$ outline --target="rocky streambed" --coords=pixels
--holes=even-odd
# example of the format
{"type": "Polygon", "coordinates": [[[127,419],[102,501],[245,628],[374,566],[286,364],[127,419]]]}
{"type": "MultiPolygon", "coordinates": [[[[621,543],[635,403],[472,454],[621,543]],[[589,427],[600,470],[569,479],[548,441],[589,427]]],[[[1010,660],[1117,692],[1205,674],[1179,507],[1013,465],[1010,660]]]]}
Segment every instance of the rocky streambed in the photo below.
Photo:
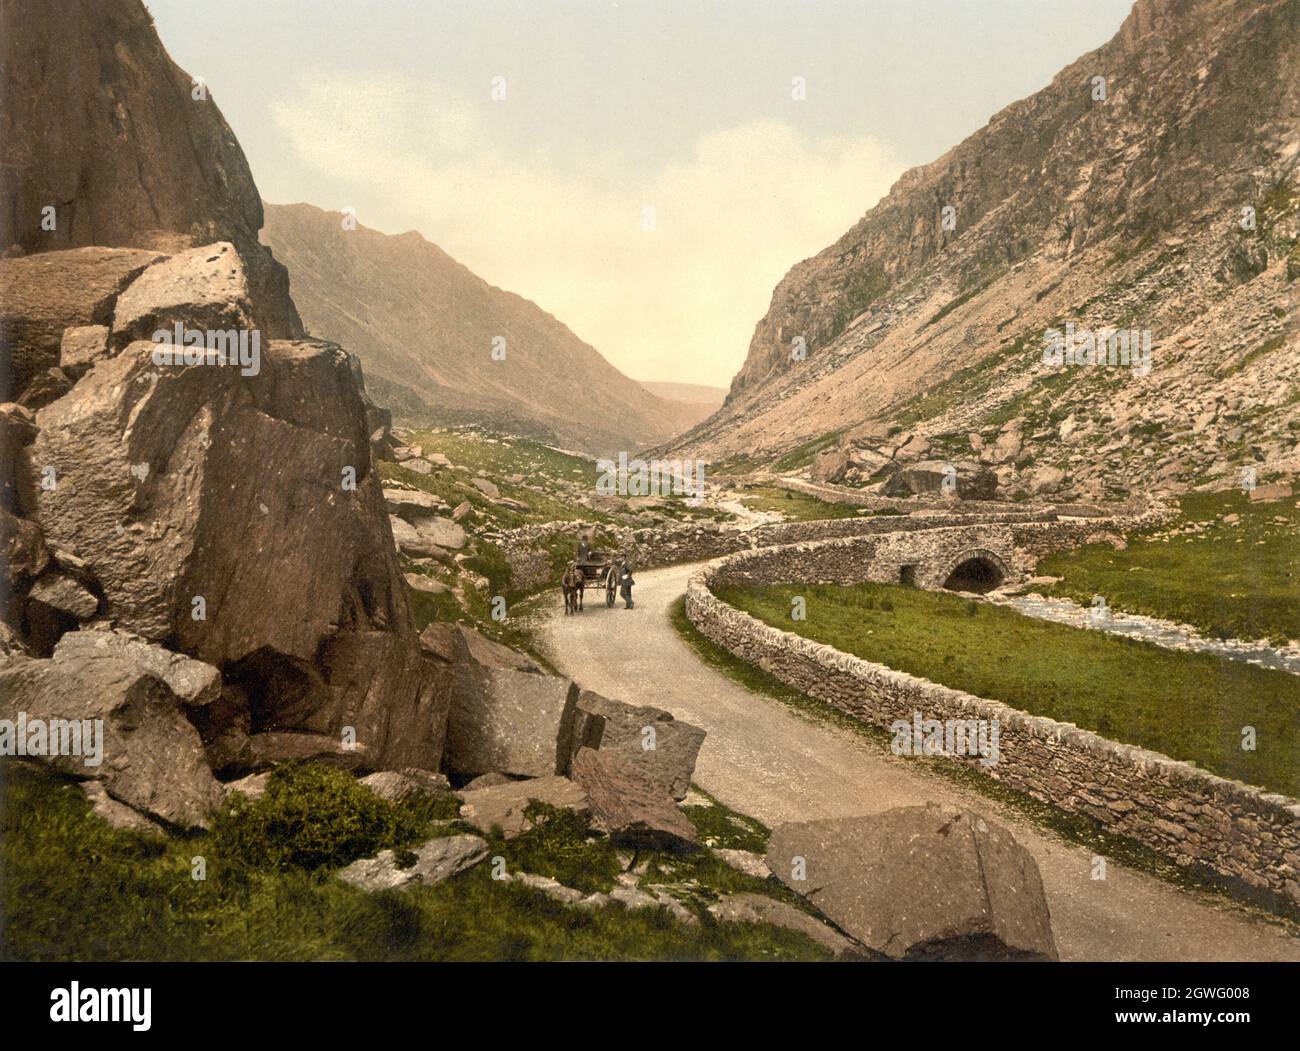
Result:
{"type": "Polygon", "coordinates": [[[1193,627],[1166,620],[1106,608],[1102,610],[1082,606],[1069,599],[1032,594],[1014,595],[992,593],[983,597],[988,601],[1011,608],[1025,615],[1045,620],[1134,638],[1172,649],[1211,653],[1217,656],[1300,675],[1300,643],[1293,642],[1277,648],[1265,641],[1211,638],[1201,634],[1193,627]]]}

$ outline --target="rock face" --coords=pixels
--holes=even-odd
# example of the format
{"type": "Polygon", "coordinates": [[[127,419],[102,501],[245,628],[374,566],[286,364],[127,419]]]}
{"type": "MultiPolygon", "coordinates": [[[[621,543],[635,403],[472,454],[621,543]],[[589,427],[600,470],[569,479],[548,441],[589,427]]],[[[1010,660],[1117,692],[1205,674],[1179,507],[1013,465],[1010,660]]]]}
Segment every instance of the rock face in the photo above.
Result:
{"type": "Polygon", "coordinates": [[[488,844],[480,838],[472,835],[459,835],[433,839],[411,850],[415,861],[404,867],[397,853],[392,850],[383,850],[373,858],[357,860],[337,873],[339,879],[368,892],[400,888],[415,885],[431,886],[442,882],[483,860],[487,856],[488,844]]]}
{"type": "Polygon", "coordinates": [[[495,771],[531,777],[559,774],[564,767],[571,750],[577,687],[568,679],[507,669],[464,664],[456,667],[447,731],[446,756],[448,768],[464,775],[477,775],[495,771]]]}
{"type": "Polygon", "coordinates": [[[675,720],[670,713],[651,707],[639,707],[611,700],[589,690],[581,690],[577,700],[573,745],[574,753],[581,747],[615,752],[665,788],[674,800],[685,799],[706,732],[688,723],[675,720]]]}
{"type": "Polygon", "coordinates": [[[624,756],[614,752],[601,752],[582,747],[573,758],[570,776],[586,793],[590,801],[594,825],[606,832],[615,843],[636,849],[691,850],[698,844],[694,827],[662,785],[645,774],[624,756]]]}
{"type": "MultiPolygon", "coordinates": [[[[1236,481],[1246,446],[1260,471],[1295,477],[1300,461],[1293,436],[1300,409],[1291,395],[1300,379],[1300,318],[1295,309],[1300,252],[1295,160],[1300,144],[1300,39],[1291,0],[1138,0],[1114,38],[1068,65],[1043,90],[1012,103],[940,158],[903,174],[890,191],[835,243],[791,268],[775,289],[723,409],[662,454],[771,463],[809,443],[874,422],[949,440],[952,454],[974,432],[989,463],[1005,466],[1004,493],[1023,496],[1031,491],[1019,474],[1046,465],[1063,470],[1062,494],[1088,499],[1236,481]],[[1110,329],[1148,333],[1152,372],[1143,379],[1129,366],[1053,366],[1042,359],[1048,332],[1071,324],[1081,346],[1110,329]],[[997,439],[1003,420],[1024,416],[1024,435],[997,439]],[[1096,142],[1125,143],[1099,163],[1096,142]],[[796,336],[807,342],[804,361],[790,354],[796,336]],[[1245,206],[1257,213],[1253,231],[1241,226],[1245,206]],[[1252,134],[1233,119],[1249,111],[1252,134]]],[[[844,465],[829,455],[814,472],[844,465]]]]}
{"type": "Polygon", "coordinates": [[[0,355],[12,364],[10,369],[0,369],[0,401],[9,401],[22,393],[37,374],[61,363],[61,346],[66,328],[108,325],[117,295],[160,255],[156,252],[129,248],[89,247],[68,251],[58,251],[0,261],[0,355]]]}
{"type": "Polygon", "coordinates": [[[305,721],[305,726],[339,736],[347,726],[355,729],[357,745],[365,757],[362,765],[390,769],[410,767],[436,771],[441,765],[451,699],[452,672],[423,657],[409,637],[390,632],[359,632],[336,635],[323,646],[320,663],[331,693],[331,701],[305,721]]]}
{"type": "Polygon", "coordinates": [[[90,5],[66,0],[4,0],[0,7],[0,139],[6,143],[6,193],[12,203],[0,216],[0,245],[19,245],[29,254],[94,245],[150,249],[169,253],[218,241],[232,241],[246,264],[254,319],[266,338],[302,337],[303,326],[288,292],[288,276],[257,236],[263,222],[262,202],[241,149],[210,94],[196,92],[195,81],[168,58],[141,0],[104,0],[90,5]],[[53,207],[54,230],[41,229],[46,207],[53,207]]]}
{"type": "Polygon", "coordinates": [[[897,808],[876,815],[781,825],[772,832],[766,860],[774,873],[853,937],[890,958],[908,960],[1057,960],[1050,918],[1037,865],[1006,829],[969,810],[933,805],[897,808]]]}
{"type": "Polygon", "coordinates": [[[112,798],[178,827],[203,827],[223,796],[206,763],[198,732],[185,716],[181,699],[158,673],[171,668],[173,681],[193,684],[206,676],[175,668],[167,651],[141,644],[105,645],[73,636],[56,648],[53,658],[17,661],[0,671],[0,718],[16,722],[22,712],[29,729],[35,720],[102,721],[101,760],[88,766],[91,735],[80,734],[81,754],[64,751],[41,760],[65,775],[101,781],[112,798]]]}
{"type": "Polygon", "coordinates": [[[262,350],[262,373],[245,377],[233,366],[154,366],[151,342],[134,342],[84,375],[72,393],[41,410],[30,460],[38,469],[53,468],[59,484],[35,491],[35,517],[52,543],[83,555],[98,579],[117,625],[149,639],[176,639],[180,649],[217,665],[237,661],[263,646],[288,656],[312,659],[325,635],[336,626],[412,631],[367,443],[363,444],[363,410],[343,352],[330,344],[270,343],[262,350]],[[349,470],[355,474],[355,487],[343,484],[349,470]]]}

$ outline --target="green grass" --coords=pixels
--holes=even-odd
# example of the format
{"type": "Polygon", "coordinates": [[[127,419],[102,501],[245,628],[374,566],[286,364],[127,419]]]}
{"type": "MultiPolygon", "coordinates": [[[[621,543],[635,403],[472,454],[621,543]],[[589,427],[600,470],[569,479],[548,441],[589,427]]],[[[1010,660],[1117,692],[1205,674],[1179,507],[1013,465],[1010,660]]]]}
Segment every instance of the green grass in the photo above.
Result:
{"type": "Polygon", "coordinates": [[[776,512],[793,521],[808,521],[859,517],[859,508],[852,505],[831,503],[805,493],[774,487],[753,487],[744,489],[741,498],[746,507],[756,511],[776,512]]]}
{"type": "Polygon", "coordinates": [[[1094,544],[1048,556],[1038,564],[1038,574],[1063,578],[1044,592],[1089,605],[1094,595],[1102,595],[1111,608],[1188,623],[1213,637],[1275,640],[1300,639],[1300,517],[1296,497],[1269,503],[1253,503],[1240,491],[1189,494],[1180,499],[1177,521],[1129,538],[1126,551],[1114,551],[1108,543],[1094,544]],[[1175,537],[1169,534],[1196,523],[1204,523],[1203,531],[1175,537]],[[1218,516],[1237,513],[1241,520],[1236,526],[1224,524],[1218,516]]]}
{"type": "Polygon", "coordinates": [[[843,429],[827,432],[796,447],[776,460],[770,468],[777,473],[793,471],[811,464],[818,454],[836,445],[843,431],[843,429]]]}
{"type": "Polygon", "coordinates": [[[1196,763],[1216,773],[1294,796],[1300,795],[1300,772],[1294,760],[1300,752],[1300,677],[1201,654],[1169,650],[1146,643],[1034,619],[1009,610],[948,594],[882,584],[846,586],[793,586],[719,589],[719,597],[760,619],[844,651],[941,684],[1100,733],[1105,736],[1196,763]],[[796,594],[807,599],[807,620],[792,621],[789,614],[796,594]],[[1255,752],[1241,749],[1242,727],[1254,726],[1258,740],[1255,752]]]}
{"type": "MultiPolygon", "coordinates": [[[[346,960],[402,961],[539,960],[790,961],[827,959],[828,953],[802,935],[761,924],[716,924],[705,912],[698,927],[679,924],[663,909],[630,912],[618,905],[578,911],[521,885],[492,879],[488,862],[440,885],[370,895],[334,879],[332,867],[303,868],[224,857],[213,834],[164,840],[112,829],[93,815],[77,788],[33,765],[10,761],[0,768],[6,780],[0,858],[5,877],[0,886],[0,960],[346,960]],[[207,859],[207,879],[191,879],[194,857],[207,859]]],[[[551,845],[576,833],[550,830],[551,845]]],[[[520,857],[537,844],[525,840],[520,857]]]]}

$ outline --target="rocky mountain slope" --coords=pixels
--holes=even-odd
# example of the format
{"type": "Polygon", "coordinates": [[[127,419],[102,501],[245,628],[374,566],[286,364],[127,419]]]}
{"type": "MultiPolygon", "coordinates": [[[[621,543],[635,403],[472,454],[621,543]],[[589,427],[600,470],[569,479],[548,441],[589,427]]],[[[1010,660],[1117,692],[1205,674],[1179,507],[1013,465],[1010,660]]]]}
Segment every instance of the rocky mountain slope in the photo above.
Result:
{"type": "Polygon", "coordinates": [[[905,173],[886,197],[835,244],[793,268],[777,287],[722,411],[673,444],[676,448],[740,465],[806,466],[821,451],[826,474],[859,484],[879,483],[902,460],[977,458],[996,471],[1004,492],[1050,491],[1094,497],[1235,481],[1243,465],[1255,467],[1260,478],[1300,470],[1300,349],[1297,345],[1297,280],[1300,276],[1300,7],[1291,0],[1139,0],[1113,40],[1064,69],[1044,90],[1001,111],[983,128],[932,164],[905,173]],[[1106,343],[1109,330],[1149,332],[1152,369],[1044,363],[1046,334],[1069,325],[1106,343]]]}
{"type": "Polygon", "coordinates": [[[523,297],[491,286],[414,231],[391,237],[360,225],[345,231],[342,215],[305,204],[267,206],[263,238],[290,269],[296,301],[312,334],[344,344],[361,358],[372,390],[403,422],[480,422],[600,456],[639,449],[677,434],[700,418],[698,410],[656,397],[614,367],[555,318],[523,297]]]}
{"type": "Polygon", "coordinates": [[[0,137],[5,145],[0,181],[6,204],[0,211],[0,248],[31,253],[93,245],[141,248],[167,253],[224,240],[236,245],[247,273],[254,317],[265,338],[300,338],[304,331],[288,291],[288,275],[258,239],[263,207],[244,155],[210,93],[197,91],[194,79],[174,64],[163,48],[148,12],[138,0],[0,0],[0,137]]]}

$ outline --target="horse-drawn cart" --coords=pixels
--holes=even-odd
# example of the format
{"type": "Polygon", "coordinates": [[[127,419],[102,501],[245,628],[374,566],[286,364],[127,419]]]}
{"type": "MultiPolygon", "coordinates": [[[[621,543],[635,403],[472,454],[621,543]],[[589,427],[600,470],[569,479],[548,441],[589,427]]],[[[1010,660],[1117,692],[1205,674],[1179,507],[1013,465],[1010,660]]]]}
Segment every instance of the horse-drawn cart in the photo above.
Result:
{"type": "Polygon", "coordinates": [[[618,566],[612,561],[597,557],[599,560],[575,563],[583,575],[583,588],[604,586],[607,607],[613,607],[617,598],[618,575],[618,566]]]}
{"type": "Polygon", "coordinates": [[[585,559],[576,560],[566,569],[561,584],[564,595],[566,613],[576,613],[582,609],[584,592],[588,588],[604,588],[607,607],[614,607],[617,595],[619,574],[623,560],[608,557],[596,552],[590,552],[585,559]]]}

